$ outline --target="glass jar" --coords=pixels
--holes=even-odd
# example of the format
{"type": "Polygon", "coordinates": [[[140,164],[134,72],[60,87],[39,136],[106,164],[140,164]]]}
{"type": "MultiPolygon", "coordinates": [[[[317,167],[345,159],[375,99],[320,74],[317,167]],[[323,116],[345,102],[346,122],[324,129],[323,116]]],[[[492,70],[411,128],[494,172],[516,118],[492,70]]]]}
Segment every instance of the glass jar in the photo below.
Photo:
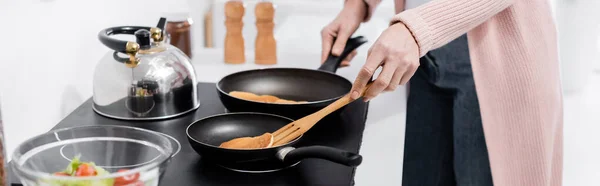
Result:
{"type": "Polygon", "coordinates": [[[166,15],[167,19],[166,29],[166,33],[168,34],[168,41],[172,45],[178,48],[185,53],[188,57],[192,58],[192,34],[191,29],[193,22],[191,18],[188,13],[183,12],[181,13],[170,13],[166,15]]]}

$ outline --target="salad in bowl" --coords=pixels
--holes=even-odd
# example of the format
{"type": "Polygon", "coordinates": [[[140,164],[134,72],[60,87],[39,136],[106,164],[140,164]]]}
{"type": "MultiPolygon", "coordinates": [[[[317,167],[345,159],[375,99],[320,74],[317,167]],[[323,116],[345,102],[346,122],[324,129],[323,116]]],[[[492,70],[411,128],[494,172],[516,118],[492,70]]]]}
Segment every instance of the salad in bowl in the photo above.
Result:
{"type": "Polygon", "coordinates": [[[77,127],[55,130],[35,137],[19,145],[13,154],[11,165],[14,172],[18,175],[19,179],[24,186],[157,186],[171,158],[175,154],[179,144],[172,141],[173,138],[161,133],[134,127],[102,125],[103,126],[91,126],[77,127]]]}

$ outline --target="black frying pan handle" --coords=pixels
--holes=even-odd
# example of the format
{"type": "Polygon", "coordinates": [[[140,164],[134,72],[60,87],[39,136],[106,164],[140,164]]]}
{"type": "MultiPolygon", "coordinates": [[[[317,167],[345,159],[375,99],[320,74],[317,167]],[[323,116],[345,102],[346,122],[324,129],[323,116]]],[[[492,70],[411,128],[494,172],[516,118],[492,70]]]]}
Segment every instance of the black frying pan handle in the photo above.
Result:
{"type": "MultiPolygon", "coordinates": [[[[343,51],[340,56],[335,56],[331,54],[330,53],[326,60],[318,69],[321,70],[335,73],[339,67],[341,63],[350,53],[363,44],[367,42],[366,38],[362,36],[356,36],[358,37],[350,38],[346,43],[346,45],[343,51]]],[[[335,37],[334,39],[333,43],[334,41],[335,43],[335,37]]]]}
{"type": "Polygon", "coordinates": [[[361,155],[349,152],[335,148],[323,146],[310,146],[306,147],[295,148],[291,147],[286,147],[279,150],[277,155],[282,161],[292,163],[297,162],[303,159],[311,158],[315,158],[327,160],[333,162],[351,167],[356,167],[362,163],[362,157],[361,155]]]}

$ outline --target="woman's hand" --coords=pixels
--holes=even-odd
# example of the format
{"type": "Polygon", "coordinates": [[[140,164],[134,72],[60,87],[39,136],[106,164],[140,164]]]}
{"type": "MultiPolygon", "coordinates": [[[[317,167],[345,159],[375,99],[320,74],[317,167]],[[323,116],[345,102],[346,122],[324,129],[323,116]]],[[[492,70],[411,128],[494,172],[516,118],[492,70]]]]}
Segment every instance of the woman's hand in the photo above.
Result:
{"type": "MultiPolygon", "coordinates": [[[[348,39],[358,28],[365,17],[367,12],[367,7],[363,0],[348,0],[345,4],[343,9],[332,22],[322,29],[321,33],[322,37],[322,53],[321,64],[325,61],[330,53],[336,56],[341,55],[348,39]],[[335,44],[334,42],[335,37],[335,44]]],[[[341,64],[342,67],[349,65],[349,61],[356,55],[356,51],[355,51],[348,55],[341,64]]]]}
{"type": "Polygon", "coordinates": [[[364,96],[364,100],[368,101],[376,96],[383,91],[390,91],[395,90],[397,86],[406,84],[414,74],[419,65],[419,48],[414,38],[406,26],[402,23],[396,23],[385,30],[375,42],[369,50],[369,53],[365,64],[360,71],[353,85],[351,98],[356,99],[360,97],[360,92],[367,84],[379,66],[383,66],[383,69],[364,96]]]}

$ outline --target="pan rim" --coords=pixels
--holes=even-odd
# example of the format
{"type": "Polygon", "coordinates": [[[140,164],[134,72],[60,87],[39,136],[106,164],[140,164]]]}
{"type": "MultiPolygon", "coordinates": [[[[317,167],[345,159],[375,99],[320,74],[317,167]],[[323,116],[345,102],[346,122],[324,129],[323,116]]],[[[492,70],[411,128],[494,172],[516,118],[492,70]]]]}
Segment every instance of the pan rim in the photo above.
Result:
{"type": "Polygon", "coordinates": [[[275,67],[277,68],[266,68],[247,70],[232,73],[221,78],[215,85],[218,91],[223,94],[228,96],[229,97],[237,100],[244,101],[261,104],[270,105],[287,105],[285,106],[294,105],[307,105],[324,103],[337,100],[346,95],[347,93],[338,96],[333,98],[323,100],[307,102],[305,103],[296,103],[292,104],[286,103],[267,103],[250,100],[241,99],[230,95],[221,89],[220,84],[222,84],[223,80],[229,77],[243,73],[248,73],[257,71],[272,70],[297,70],[316,71],[321,73],[325,73],[334,75],[339,77],[345,80],[352,86],[352,82],[351,82],[347,79],[335,73],[327,71],[309,69],[299,68],[297,68],[275,67]]]}
{"type": "Polygon", "coordinates": [[[202,142],[192,137],[189,133],[189,128],[194,125],[203,120],[230,115],[262,115],[272,117],[277,117],[283,119],[288,120],[291,122],[296,121],[290,118],[278,115],[266,113],[254,112],[235,112],[233,113],[224,113],[212,115],[201,118],[194,121],[186,127],[186,134],[188,138],[199,144],[209,147],[223,150],[240,151],[256,151],[272,149],[283,147],[288,145],[297,141],[303,137],[303,135],[301,135],[295,139],[287,143],[277,146],[273,146],[268,148],[252,149],[235,149],[221,148],[221,147],[202,142]]]}

